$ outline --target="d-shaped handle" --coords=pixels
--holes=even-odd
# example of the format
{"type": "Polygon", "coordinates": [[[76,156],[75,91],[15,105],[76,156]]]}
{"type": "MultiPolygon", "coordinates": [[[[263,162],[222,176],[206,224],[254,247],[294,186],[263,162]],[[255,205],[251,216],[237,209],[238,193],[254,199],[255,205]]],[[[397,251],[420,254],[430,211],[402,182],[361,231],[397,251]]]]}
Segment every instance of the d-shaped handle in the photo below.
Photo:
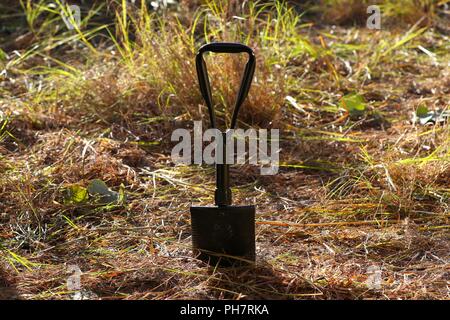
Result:
{"type": "Polygon", "coordinates": [[[206,64],[202,54],[206,52],[225,53],[247,53],[249,57],[248,61],[246,65],[237,97],[230,126],[231,129],[235,128],[240,107],[247,96],[250,89],[255,69],[256,59],[253,51],[250,47],[237,43],[216,42],[203,45],[199,50],[196,57],[196,67],[201,93],[207,105],[212,128],[216,128],[216,120],[214,107],[212,101],[211,89],[206,64]]]}

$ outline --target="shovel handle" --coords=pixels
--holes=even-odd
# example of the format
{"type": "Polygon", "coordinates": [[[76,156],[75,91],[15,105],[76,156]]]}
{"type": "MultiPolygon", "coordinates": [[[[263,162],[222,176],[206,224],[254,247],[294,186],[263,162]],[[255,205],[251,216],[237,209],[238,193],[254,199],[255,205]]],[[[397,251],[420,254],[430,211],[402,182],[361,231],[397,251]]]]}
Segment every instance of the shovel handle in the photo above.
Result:
{"type": "MultiPolygon", "coordinates": [[[[216,120],[214,108],[212,101],[212,97],[210,83],[208,76],[207,67],[202,55],[206,52],[225,53],[247,53],[249,58],[245,68],[238,94],[236,100],[231,122],[230,128],[234,129],[236,125],[238,113],[241,106],[248,94],[255,70],[255,56],[251,48],[242,44],[236,43],[209,43],[201,47],[198,52],[196,58],[196,67],[201,93],[207,105],[212,128],[216,128],[216,120]]],[[[226,206],[231,205],[232,201],[231,190],[229,186],[229,164],[216,164],[216,181],[215,202],[217,206],[226,206]]],[[[224,142],[227,135],[223,132],[224,142]]],[[[222,153],[225,155],[225,146],[222,153]]]]}
{"type": "Polygon", "coordinates": [[[234,129],[236,125],[238,113],[241,106],[247,96],[250,89],[255,69],[256,59],[253,50],[249,47],[243,44],[235,43],[216,42],[203,45],[199,50],[196,57],[196,67],[201,93],[207,105],[209,113],[212,128],[216,128],[216,120],[214,108],[212,101],[212,97],[210,83],[208,75],[207,68],[203,55],[205,52],[224,53],[247,53],[249,58],[245,68],[235,105],[230,126],[231,129],[234,129]]]}

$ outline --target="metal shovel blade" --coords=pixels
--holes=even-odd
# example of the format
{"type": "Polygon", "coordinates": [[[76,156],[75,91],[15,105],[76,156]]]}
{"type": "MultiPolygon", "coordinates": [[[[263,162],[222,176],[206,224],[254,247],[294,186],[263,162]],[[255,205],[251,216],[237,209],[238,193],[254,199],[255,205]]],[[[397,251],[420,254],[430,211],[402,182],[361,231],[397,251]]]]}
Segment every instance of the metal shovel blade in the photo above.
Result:
{"type": "Polygon", "coordinates": [[[255,206],[216,206],[212,207],[190,207],[191,217],[192,237],[194,254],[201,260],[213,265],[228,266],[233,266],[250,264],[255,261],[255,206]]]}

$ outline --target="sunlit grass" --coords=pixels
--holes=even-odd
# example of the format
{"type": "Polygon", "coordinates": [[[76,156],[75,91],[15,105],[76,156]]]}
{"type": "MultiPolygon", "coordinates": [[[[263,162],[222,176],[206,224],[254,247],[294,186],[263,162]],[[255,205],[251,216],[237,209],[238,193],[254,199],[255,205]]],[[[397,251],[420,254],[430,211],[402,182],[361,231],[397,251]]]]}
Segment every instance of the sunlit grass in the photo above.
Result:
{"type": "MultiPolygon", "coordinates": [[[[68,31],[61,17],[69,9],[59,1],[50,7],[45,1],[23,0],[21,13],[31,37],[26,45],[0,53],[0,239],[1,251],[0,278],[4,272],[24,299],[70,299],[72,292],[66,290],[66,265],[76,263],[83,269],[83,287],[103,298],[173,299],[182,298],[415,298],[446,297],[445,288],[431,277],[444,274],[448,228],[450,151],[448,123],[423,126],[410,120],[420,104],[431,109],[448,109],[448,37],[431,28],[438,3],[383,1],[387,24],[380,31],[364,29],[366,2],[325,1],[318,7],[329,20],[308,20],[315,11],[299,12],[298,8],[282,2],[248,2],[208,0],[196,9],[154,11],[122,1],[98,2],[98,6],[85,9],[80,26],[68,31]],[[170,132],[177,127],[191,128],[192,120],[206,120],[206,110],[198,89],[194,63],[195,52],[202,44],[213,41],[243,42],[256,50],[257,70],[248,99],[242,109],[239,126],[282,128],[280,173],[274,177],[259,176],[257,166],[233,166],[231,171],[235,204],[257,204],[258,270],[232,274],[208,270],[190,256],[189,205],[213,203],[214,169],[207,166],[176,166],[170,161],[170,132]],[[85,190],[92,179],[99,179],[122,196],[120,203],[105,205],[83,197],[78,203],[68,196],[68,190],[85,190]],[[366,267],[374,264],[386,266],[383,272],[392,283],[384,282],[382,293],[367,289],[364,284],[366,267]],[[353,118],[341,98],[356,93],[364,104],[361,115],[353,118]],[[403,273],[413,274],[420,269],[420,279],[403,284],[403,273]],[[438,260],[422,254],[430,251],[438,260]]],[[[207,61],[221,122],[228,122],[245,61],[242,56],[208,55],[207,61]]]]}

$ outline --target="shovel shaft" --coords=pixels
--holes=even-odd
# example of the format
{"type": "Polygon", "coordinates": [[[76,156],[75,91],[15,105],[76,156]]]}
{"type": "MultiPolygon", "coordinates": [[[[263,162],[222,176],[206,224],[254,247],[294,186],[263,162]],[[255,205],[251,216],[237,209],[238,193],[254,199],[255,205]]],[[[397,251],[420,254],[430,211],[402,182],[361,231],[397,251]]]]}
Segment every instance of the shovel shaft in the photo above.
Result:
{"type": "Polygon", "coordinates": [[[215,202],[216,206],[224,206],[231,205],[232,201],[231,192],[229,185],[229,164],[216,164],[216,181],[215,202]]]}
{"type": "Polygon", "coordinates": [[[231,191],[230,187],[229,170],[229,166],[226,162],[226,133],[222,133],[223,138],[222,141],[222,146],[223,164],[216,164],[216,182],[215,201],[216,206],[224,206],[231,205],[232,201],[231,191]]]}

